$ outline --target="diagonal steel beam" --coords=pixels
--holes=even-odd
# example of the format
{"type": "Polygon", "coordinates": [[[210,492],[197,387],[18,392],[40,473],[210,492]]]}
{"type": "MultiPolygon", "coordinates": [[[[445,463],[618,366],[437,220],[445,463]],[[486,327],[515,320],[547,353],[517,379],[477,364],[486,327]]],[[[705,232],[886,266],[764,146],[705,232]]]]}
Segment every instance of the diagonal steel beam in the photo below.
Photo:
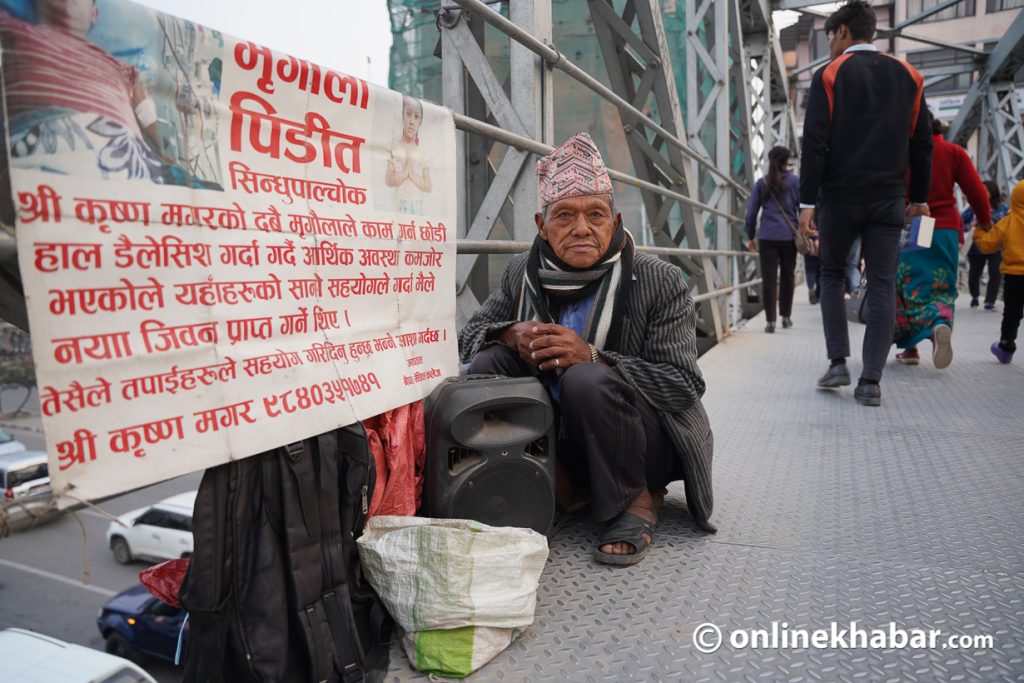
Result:
{"type": "MultiPolygon", "coordinates": [[[[470,228],[465,235],[466,240],[480,240],[489,239],[508,197],[511,193],[526,160],[530,158],[529,153],[509,148],[491,183],[470,228]]],[[[456,283],[456,293],[461,292],[466,285],[477,262],[481,255],[464,255],[457,258],[456,283]]]]}
{"type": "MultiPolygon", "coordinates": [[[[877,26],[875,39],[899,37],[913,41],[977,55],[987,55],[985,51],[972,46],[952,43],[920,34],[908,32],[904,29],[893,27],[887,27],[877,26]]],[[[798,8],[800,12],[811,16],[827,19],[830,14],[803,8],[798,8]]]]}
{"type": "Polygon", "coordinates": [[[883,38],[898,37],[917,42],[975,55],[981,56],[986,54],[984,50],[976,48],[970,45],[959,44],[941,40],[915,33],[910,33],[905,30],[878,28],[876,37],[883,38]]]}
{"type": "MultiPolygon", "coordinates": [[[[446,5],[438,15],[438,26],[441,32],[443,89],[444,101],[457,117],[467,115],[482,122],[492,117],[501,130],[548,144],[553,136],[552,129],[550,71],[536,54],[515,44],[508,45],[508,78],[503,84],[497,77],[484,49],[484,23],[476,21],[469,25],[467,14],[446,5]]],[[[515,239],[528,238],[533,224],[532,217],[537,208],[535,173],[527,151],[508,149],[496,173],[491,164],[494,142],[481,136],[467,136],[460,130],[457,134],[458,218],[460,238],[485,238],[490,236],[499,220],[515,239]]],[[[458,323],[464,323],[489,291],[487,257],[459,256],[456,269],[458,323]]],[[[514,3],[510,10],[511,21],[539,39],[551,41],[550,0],[532,0],[528,3],[514,3]]]]}
{"type": "MultiPolygon", "coordinates": [[[[626,121],[626,141],[637,177],[684,194],[697,195],[689,160],[668,140],[685,138],[685,130],[658,0],[632,0],[626,3],[620,16],[610,0],[588,0],[592,21],[612,88],[618,93],[622,93],[640,110],[648,104],[659,120],[657,126],[648,125],[646,121],[626,121]],[[640,70],[636,69],[638,57],[645,57],[640,70]],[[635,48],[638,41],[644,46],[643,50],[635,48]]],[[[655,242],[662,246],[681,246],[684,242],[695,248],[706,248],[706,240],[690,205],[645,191],[643,199],[655,242]],[[682,223],[676,230],[669,224],[674,215],[682,223]]],[[[675,257],[674,261],[690,275],[690,287],[696,293],[713,291],[715,287],[714,270],[708,257],[695,264],[692,259],[675,257]]],[[[716,302],[709,302],[700,312],[710,311],[699,323],[700,333],[718,340],[727,332],[716,302]]]]}
{"type": "Polygon", "coordinates": [[[925,10],[895,25],[893,29],[898,31],[906,27],[920,22],[928,17],[936,14],[952,6],[959,4],[962,0],[944,0],[936,5],[925,10]]]}
{"type": "Polygon", "coordinates": [[[1019,12],[1012,24],[987,57],[977,78],[968,92],[962,105],[947,134],[947,139],[964,146],[981,124],[981,115],[982,103],[987,100],[988,89],[993,82],[1012,81],[1014,75],[1024,64],[1024,12],[1019,12]]]}
{"type": "Polygon", "coordinates": [[[483,51],[471,33],[465,22],[460,22],[447,31],[449,36],[468,72],[488,104],[490,111],[500,126],[521,135],[527,135],[526,128],[505,92],[501,83],[493,72],[483,51]]]}

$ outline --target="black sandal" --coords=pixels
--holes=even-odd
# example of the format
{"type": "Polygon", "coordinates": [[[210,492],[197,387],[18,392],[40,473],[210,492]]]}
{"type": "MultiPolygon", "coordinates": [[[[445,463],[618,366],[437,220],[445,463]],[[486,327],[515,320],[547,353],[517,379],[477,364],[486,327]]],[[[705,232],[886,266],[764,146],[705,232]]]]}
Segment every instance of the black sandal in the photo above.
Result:
{"type": "Polygon", "coordinates": [[[599,562],[607,564],[623,566],[635,564],[642,560],[653,543],[655,524],[637,515],[627,512],[620,515],[608,528],[601,537],[594,552],[594,559],[599,562]],[[628,543],[634,547],[634,552],[627,554],[611,554],[600,551],[600,547],[620,542],[628,543]],[[649,543],[643,534],[649,535],[651,539],[649,543]]]}

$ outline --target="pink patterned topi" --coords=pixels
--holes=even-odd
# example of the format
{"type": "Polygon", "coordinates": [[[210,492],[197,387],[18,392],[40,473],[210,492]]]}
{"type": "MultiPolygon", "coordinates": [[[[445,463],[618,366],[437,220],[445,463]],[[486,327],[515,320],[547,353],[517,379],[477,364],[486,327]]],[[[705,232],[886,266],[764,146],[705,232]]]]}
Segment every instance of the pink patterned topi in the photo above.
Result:
{"type": "Polygon", "coordinates": [[[556,201],[570,197],[598,194],[612,194],[611,181],[600,153],[592,138],[585,131],[574,135],[549,155],[537,160],[537,172],[541,206],[545,207],[556,201]]]}

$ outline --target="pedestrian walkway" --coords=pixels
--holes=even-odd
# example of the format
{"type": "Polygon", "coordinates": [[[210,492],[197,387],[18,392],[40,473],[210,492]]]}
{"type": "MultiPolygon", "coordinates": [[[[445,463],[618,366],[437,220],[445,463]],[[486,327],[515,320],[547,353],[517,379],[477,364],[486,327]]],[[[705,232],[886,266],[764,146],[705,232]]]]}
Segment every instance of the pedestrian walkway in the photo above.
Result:
{"type": "MultiPolygon", "coordinates": [[[[688,518],[679,484],[671,488],[649,557],[631,569],[596,565],[590,557],[600,528],[582,517],[567,520],[551,542],[551,557],[541,581],[535,622],[516,643],[474,676],[472,680],[525,681],[671,680],[694,681],[1019,681],[1024,674],[1024,358],[1009,366],[999,365],[987,349],[997,335],[1001,316],[958,302],[952,367],[940,372],[931,367],[929,343],[923,344],[920,367],[887,364],[881,408],[858,406],[850,388],[818,390],[814,382],[827,366],[818,307],[806,304],[806,290],[798,289],[793,329],[765,335],[762,315],[699,360],[708,388],[705,401],[715,434],[715,536],[699,533],[688,518]],[[744,636],[735,629],[828,629],[835,623],[841,639],[852,620],[864,629],[942,630],[934,649],[786,649],[778,646],[740,649],[744,636]],[[716,652],[705,654],[694,647],[693,634],[704,622],[718,626],[727,642],[716,652]],[[991,635],[993,647],[944,648],[950,635],[991,635]]],[[[388,680],[423,680],[396,647],[388,680]]],[[[851,373],[857,378],[863,326],[851,324],[851,373]]],[[[712,644],[713,630],[702,641],[712,644]]]]}

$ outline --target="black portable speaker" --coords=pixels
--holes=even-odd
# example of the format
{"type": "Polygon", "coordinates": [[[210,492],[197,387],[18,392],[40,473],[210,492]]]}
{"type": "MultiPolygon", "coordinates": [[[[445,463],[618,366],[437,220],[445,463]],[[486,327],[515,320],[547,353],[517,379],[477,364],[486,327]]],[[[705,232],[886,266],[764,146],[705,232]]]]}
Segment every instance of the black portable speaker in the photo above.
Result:
{"type": "Polygon", "coordinates": [[[425,413],[427,447],[426,462],[425,511],[429,517],[471,519],[495,526],[513,526],[533,529],[545,535],[551,528],[555,507],[555,439],[553,410],[547,393],[536,378],[512,378],[490,375],[468,375],[448,379],[436,388],[427,399],[425,413]]]}

